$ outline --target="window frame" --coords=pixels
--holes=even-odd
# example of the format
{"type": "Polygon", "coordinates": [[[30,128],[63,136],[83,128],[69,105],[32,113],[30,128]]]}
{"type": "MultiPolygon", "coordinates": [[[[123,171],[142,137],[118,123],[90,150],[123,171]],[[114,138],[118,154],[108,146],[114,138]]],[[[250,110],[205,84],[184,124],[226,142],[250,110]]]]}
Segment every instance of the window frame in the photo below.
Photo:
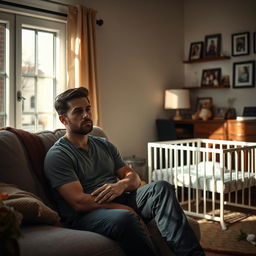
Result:
{"type": "Polygon", "coordinates": [[[5,110],[6,118],[5,122],[5,126],[14,126],[15,124],[15,107],[12,100],[15,96],[15,91],[14,87],[15,83],[15,71],[14,62],[15,64],[14,57],[15,50],[14,46],[15,36],[14,30],[15,32],[15,15],[11,14],[7,14],[3,12],[0,12],[0,23],[5,24],[6,24],[6,31],[5,54],[6,56],[5,59],[5,110]]]}
{"type": "MultiPolygon", "coordinates": [[[[57,34],[57,44],[56,49],[58,49],[56,58],[61,60],[56,62],[58,66],[56,70],[56,88],[54,97],[63,91],[67,88],[66,77],[66,22],[62,20],[51,19],[51,17],[35,17],[29,13],[22,15],[13,13],[13,11],[7,12],[1,10],[0,13],[1,17],[0,22],[8,25],[8,42],[6,41],[6,62],[10,61],[6,65],[6,94],[6,112],[7,116],[6,121],[6,126],[10,126],[18,128],[22,128],[22,101],[18,101],[18,93],[21,92],[22,64],[22,39],[21,35],[23,26],[29,28],[52,32],[57,34]]],[[[60,126],[58,118],[54,109],[53,110],[53,116],[54,122],[53,129],[54,129],[60,126]]]]}

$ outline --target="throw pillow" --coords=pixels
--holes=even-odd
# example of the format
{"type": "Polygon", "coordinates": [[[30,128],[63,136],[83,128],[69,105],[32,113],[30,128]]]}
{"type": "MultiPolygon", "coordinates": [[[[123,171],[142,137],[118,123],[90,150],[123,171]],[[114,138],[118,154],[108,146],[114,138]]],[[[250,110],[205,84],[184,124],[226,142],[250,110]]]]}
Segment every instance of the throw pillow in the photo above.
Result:
{"type": "Polygon", "coordinates": [[[29,192],[24,191],[18,188],[14,185],[2,183],[0,183],[0,193],[4,193],[4,192],[8,193],[9,197],[4,201],[6,205],[12,207],[23,215],[23,224],[44,224],[59,225],[60,218],[57,212],[53,210],[44,204],[40,198],[29,192]]]}

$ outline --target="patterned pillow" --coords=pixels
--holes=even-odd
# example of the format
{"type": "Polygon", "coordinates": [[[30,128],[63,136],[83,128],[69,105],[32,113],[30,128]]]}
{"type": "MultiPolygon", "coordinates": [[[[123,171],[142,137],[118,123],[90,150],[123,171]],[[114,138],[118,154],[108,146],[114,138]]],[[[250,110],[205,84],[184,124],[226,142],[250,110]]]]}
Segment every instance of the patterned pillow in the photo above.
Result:
{"type": "Polygon", "coordinates": [[[24,191],[18,188],[14,185],[2,183],[0,183],[0,193],[8,193],[9,197],[4,202],[7,206],[12,207],[23,215],[23,220],[21,221],[25,224],[44,224],[59,225],[60,218],[57,212],[48,207],[44,204],[40,198],[29,192],[24,191]]]}

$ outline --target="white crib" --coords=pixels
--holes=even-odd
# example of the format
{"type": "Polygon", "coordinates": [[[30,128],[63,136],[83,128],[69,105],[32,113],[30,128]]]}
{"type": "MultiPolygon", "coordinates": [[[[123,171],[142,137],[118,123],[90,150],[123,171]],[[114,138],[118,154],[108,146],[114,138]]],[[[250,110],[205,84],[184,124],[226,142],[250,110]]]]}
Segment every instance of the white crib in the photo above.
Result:
{"type": "Polygon", "coordinates": [[[252,190],[256,183],[256,143],[205,139],[189,139],[187,140],[180,140],[148,143],[148,175],[149,181],[165,180],[175,186],[177,196],[186,214],[220,222],[222,229],[226,230],[226,225],[224,221],[224,206],[228,205],[256,210],[255,196],[252,196],[252,190]]]}

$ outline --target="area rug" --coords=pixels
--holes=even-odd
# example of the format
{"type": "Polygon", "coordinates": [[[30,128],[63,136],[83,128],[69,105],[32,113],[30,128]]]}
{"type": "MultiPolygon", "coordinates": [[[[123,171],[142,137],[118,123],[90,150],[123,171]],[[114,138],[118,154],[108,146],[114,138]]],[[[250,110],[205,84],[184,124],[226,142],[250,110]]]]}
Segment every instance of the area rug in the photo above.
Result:
{"type": "Polygon", "coordinates": [[[246,241],[237,241],[241,230],[244,232],[249,233],[256,234],[256,213],[254,212],[248,213],[244,212],[240,212],[226,211],[224,216],[227,216],[224,221],[227,223],[228,229],[223,231],[219,223],[203,219],[199,219],[198,221],[200,225],[201,233],[201,244],[205,251],[206,252],[211,252],[217,255],[219,254],[232,255],[245,255],[249,256],[253,255],[256,256],[256,247],[246,241]]]}

